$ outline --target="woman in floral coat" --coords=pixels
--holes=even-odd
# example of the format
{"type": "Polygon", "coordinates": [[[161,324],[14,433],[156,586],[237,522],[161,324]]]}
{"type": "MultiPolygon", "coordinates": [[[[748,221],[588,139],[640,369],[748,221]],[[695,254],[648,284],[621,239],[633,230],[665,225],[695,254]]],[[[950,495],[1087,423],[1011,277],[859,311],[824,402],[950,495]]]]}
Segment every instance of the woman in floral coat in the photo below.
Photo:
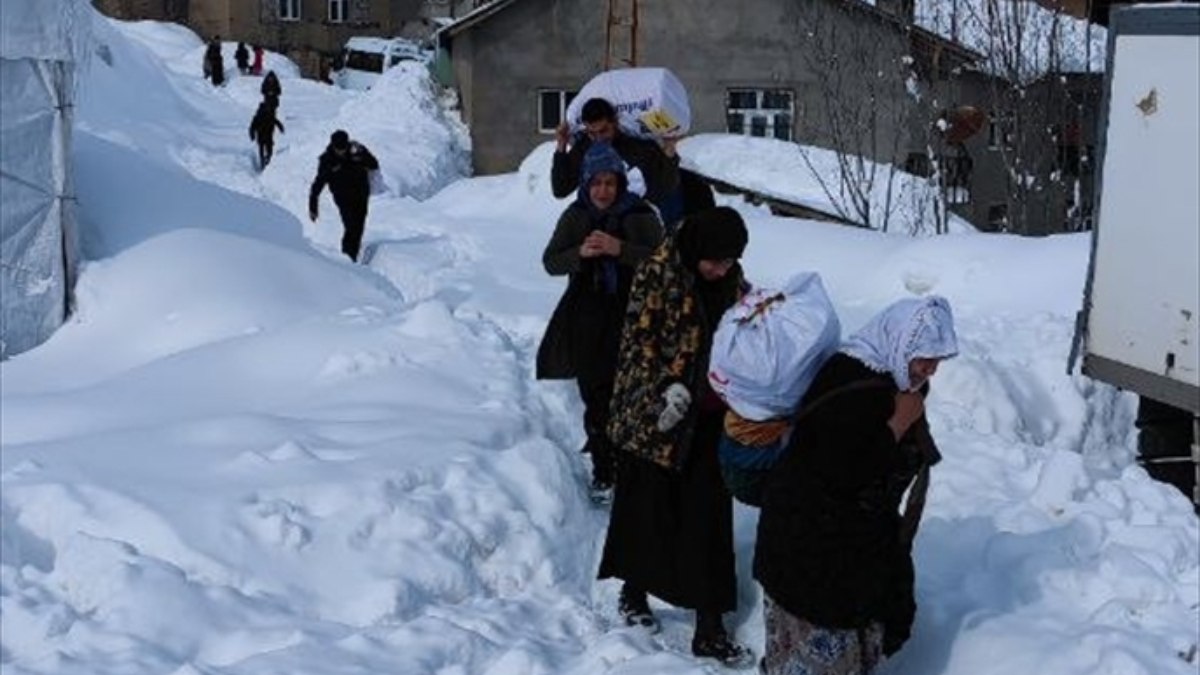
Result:
{"type": "Polygon", "coordinates": [[[733,548],[732,503],[721,479],[716,447],[721,433],[725,406],[708,386],[706,376],[712,336],[723,312],[736,302],[744,284],[739,262],[749,236],[738,212],[722,206],[687,217],[675,234],[639,266],[634,278],[620,346],[609,433],[619,456],[617,484],[599,577],[623,579],[619,608],[627,623],[656,631],[659,624],[648,606],[647,595],[697,612],[692,652],[738,668],[753,664],[751,651],[729,638],[721,614],[737,608],[733,548]]]}

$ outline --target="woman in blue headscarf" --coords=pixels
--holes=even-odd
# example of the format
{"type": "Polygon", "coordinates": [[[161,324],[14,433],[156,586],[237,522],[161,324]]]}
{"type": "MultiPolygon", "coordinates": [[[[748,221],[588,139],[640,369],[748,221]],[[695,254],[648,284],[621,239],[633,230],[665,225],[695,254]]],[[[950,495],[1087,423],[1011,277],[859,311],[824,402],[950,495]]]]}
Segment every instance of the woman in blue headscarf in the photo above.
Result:
{"type": "Polygon", "coordinates": [[[764,588],[766,651],[763,665],[765,674],[870,675],[884,657],[897,651],[908,638],[915,611],[912,544],[931,465],[940,459],[924,417],[924,400],[939,363],[958,354],[951,308],[944,298],[933,296],[895,302],[847,340],[840,351],[826,362],[805,395],[790,446],[768,479],[758,529],[753,573],[764,588]],[[899,503],[911,484],[913,488],[902,517],[899,503]]]}
{"type": "Polygon", "coordinates": [[[547,327],[537,357],[538,379],[576,379],[585,408],[584,427],[588,438],[583,452],[591,454],[593,465],[592,498],[602,501],[610,499],[615,477],[615,458],[606,434],[616,366],[616,356],[635,266],[657,247],[662,239],[662,226],[654,209],[629,189],[624,162],[608,143],[596,143],[585,154],[576,200],[563,212],[542,257],[546,271],[553,276],[569,275],[568,285],[547,327]]]}

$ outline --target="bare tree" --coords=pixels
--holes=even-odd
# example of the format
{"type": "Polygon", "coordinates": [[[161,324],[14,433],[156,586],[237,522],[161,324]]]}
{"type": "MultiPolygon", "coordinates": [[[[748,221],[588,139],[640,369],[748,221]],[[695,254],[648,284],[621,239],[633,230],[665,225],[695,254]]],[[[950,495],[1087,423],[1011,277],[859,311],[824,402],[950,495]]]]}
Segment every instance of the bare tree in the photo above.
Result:
{"type": "Polygon", "coordinates": [[[819,136],[818,144],[830,148],[836,158],[836,175],[828,177],[803,144],[800,148],[804,161],[839,216],[866,227],[887,230],[895,207],[897,165],[910,111],[906,102],[905,83],[907,75],[905,42],[900,32],[886,29],[882,18],[871,9],[856,9],[850,4],[807,2],[797,4],[796,13],[800,55],[813,79],[815,97],[810,97],[810,136],[819,136]],[[873,22],[882,30],[870,30],[862,22],[873,22]],[[884,35],[892,35],[895,39],[880,39],[884,35]]]}

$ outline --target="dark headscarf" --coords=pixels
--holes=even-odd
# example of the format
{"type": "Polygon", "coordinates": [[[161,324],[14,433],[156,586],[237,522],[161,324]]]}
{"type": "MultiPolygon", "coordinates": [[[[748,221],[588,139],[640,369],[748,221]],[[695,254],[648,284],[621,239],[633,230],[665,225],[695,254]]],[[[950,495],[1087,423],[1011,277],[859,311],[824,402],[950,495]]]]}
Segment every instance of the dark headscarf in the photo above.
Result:
{"type": "Polygon", "coordinates": [[[698,272],[698,265],[701,260],[739,260],[748,242],[748,233],[744,221],[736,210],[723,206],[706,210],[686,218],[675,236],[682,264],[695,275],[697,291],[704,309],[706,322],[710,331],[714,330],[722,315],[737,299],[738,286],[741,281],[740,267],[735,264],[724,278],[711,282],[704,279],[698,272]]]}
{"type": "MultiPolygon", "coordinates": [[[[628,183],[624,161],[608,142],[598,142],[590,147],[584,155],[581,171],[581,176],[576,202],[587,210],[594,224],[607,233],[612,235],[617,229],[620,218],[638,203],[640,197],[628,191],[628,183]],[[597,175],[605,172],[616,174],[618,182],[618,194],[612,205],[604,211],[599,210],[593,203],[590,196],[589,188],[592,181],[597,175]]],[[[616,259],[606,257],[600,260],[602,283],[607,293],[615,293],[618,285],[618,272],[616,259]]]]}

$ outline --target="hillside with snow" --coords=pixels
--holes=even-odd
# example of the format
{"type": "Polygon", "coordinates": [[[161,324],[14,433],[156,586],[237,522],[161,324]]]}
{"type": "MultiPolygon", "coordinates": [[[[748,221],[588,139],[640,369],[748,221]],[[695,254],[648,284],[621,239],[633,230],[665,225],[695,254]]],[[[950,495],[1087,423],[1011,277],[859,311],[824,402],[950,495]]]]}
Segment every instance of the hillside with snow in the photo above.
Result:
{"type": "MultiPolygon", "coordinates": [[[[536,148],[514,174],[469,179],[469,138],[420,69],[394,68],[370,92],[347,92],[299,78],[285,58],[269,55],[283,87],[275,160],[260,174],[246,129],[258,99],[259,78],[235,76],[220,90],[201,79],[199,38],[176,26],[95,18],[93,57],[82,75],[74,160],[85,257],[75,315],[44,345],[0,364],[0,667],[6,675],[368,675],[663,675],[725,672],[689,654],[691,614],[652,601],[665,626],[656,637],[623,625],[616,611],[617,583],[594,580],[608,514],[587,500],[580,404],[572,382],[536,382],[532,360],[564,282],[544,273],[540,255],[565,204],[549,195],[549,146],[536,148]],[[317,222],[307,220],[307,193],[320,151],[335,128],[344,128],[380,157],[385,187],[371,198],[364,264],[354,265],[337,251],[342,228],[327,192],[317,222]]],[[[1151,481],[1133,461],[1133,397],[1065,369],[1090,246],[1085,235],[1025,238],[969,232],[923,238],[771,216],[767,210],[722,197],[744,215],[751,233],[744,265],[752,282],[774,286],[802,269],[820,271],[848,334],[893,299],[938,292],[954,305],[961,351],[934,379],[928,416],[945,458],[936,468],[916,549],[918,613],[913,637],[881,675],[1195,675],[1200,628],[1200,529],[1189,502],[1171,487],[1151,481]]],[[[739,506],[735,512],[739,608],[725,619],[738,638],[762,653],[761,591],[749,574],[757,511],[739,506]]],[[[689,162],[783,192],[793,183],[716,153],[699,137],[680,144],[689,162]]]]}

